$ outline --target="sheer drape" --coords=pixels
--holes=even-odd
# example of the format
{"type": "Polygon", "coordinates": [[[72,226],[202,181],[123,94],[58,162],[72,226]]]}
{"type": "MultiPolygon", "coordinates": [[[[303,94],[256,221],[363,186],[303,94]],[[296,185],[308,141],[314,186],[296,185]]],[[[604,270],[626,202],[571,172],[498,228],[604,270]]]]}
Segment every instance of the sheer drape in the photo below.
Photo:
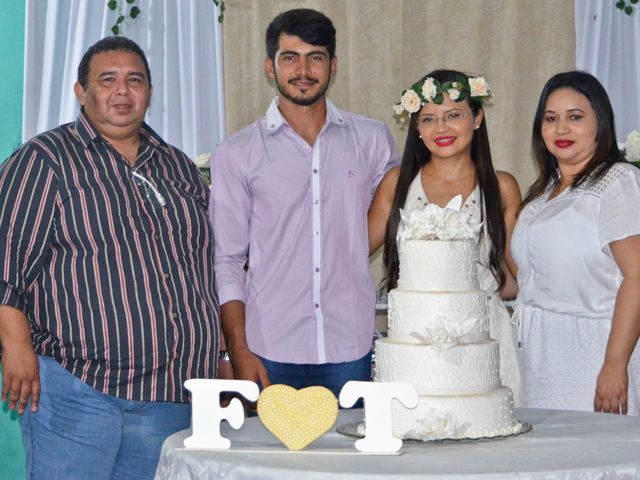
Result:
{"type": "MultiPolygon", "coordinates": [[[[181,148],[192,158],[199,153],[212,151],[224,135],[224,98],[222,85],[221,28],[212,1],[192,0],[138,0],[142,13],[134,20],[127,20],[123,27],[123,34],[137,42],[148,56],[153,82],[152,104],[147,114],[147,121],[165,140],[181,148]]],[[[111,35],[110,29],[119,13],[108,10],[104,1],[88,0],[26,0],[25,51],[25,82],[23,106],[23,141],[38,133],[75,119],[79,108],[73,92],[77,66],[85,50],[102,37],[111,35]]]]}
{"type": "Polygon", "coordinates": [[[607,90],[614,108],[618,141],[624,142],[629,131],[640,128],[640,12],[637,8],[632,16],[628,16],[614,6],[611,0],[579,0],[575,5],[576,43],[576,67],[591,73],[601,81],[607,90]]]}

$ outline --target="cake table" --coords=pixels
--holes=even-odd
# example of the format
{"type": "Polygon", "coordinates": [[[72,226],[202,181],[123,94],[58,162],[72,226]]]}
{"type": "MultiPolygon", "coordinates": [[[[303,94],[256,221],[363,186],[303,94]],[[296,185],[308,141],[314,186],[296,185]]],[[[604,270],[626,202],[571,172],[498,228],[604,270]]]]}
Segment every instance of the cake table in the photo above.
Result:
{"type": "MultiPolygon", "coordinates": [[[[222,433],[232,441],[231,451],[198,451],[182,449],[182,441],[191,433],[187,430],[178,432],[165,439],[155,479],[234,479],[342,479],[426,479],[569,478],[638,478],[640,474],[640,418],[583,412],[530,409],[517,409],[515,417],[532,425],[534,429],[529,433],[508,438],[482,441],[450,441],[418,444],[405,442],[400,455],[367,455],[357,452],[353,446],[354,439],[332,431],[301,452],[290,452],[263,427],[258,418],[248,418],[240,430],[234,430],[223,421],[222,433]]],[[[360,421],[364,414],[358,410],[345,410],[340,412],[336,425],[360,421]]]]}

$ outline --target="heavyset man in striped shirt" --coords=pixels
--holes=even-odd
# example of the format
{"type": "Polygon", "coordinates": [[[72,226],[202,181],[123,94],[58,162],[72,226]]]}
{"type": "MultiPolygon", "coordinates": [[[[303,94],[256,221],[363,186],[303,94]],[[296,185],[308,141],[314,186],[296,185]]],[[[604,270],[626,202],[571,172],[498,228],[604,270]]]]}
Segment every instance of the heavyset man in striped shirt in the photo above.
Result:
{"type": "Polygon", "coordinates": [[[144,53],[133,41],[112,36],[98,42],[86,52],[79,66],[75,92],[82,108],[77,120],[37,136],[17,150],[0,168],[0,342],[3,348],[2,399],[18,410],[27,452],[27,473],[30,478],[153,478],[163,438],[189,425],[191,409],[183,382],[190,378],[214,378],[218,353],[219,313],[213,268],[213,235],[207,216],[208,190],[195,166],[181,151],[166,143],[143,121],[152,92],[150,71],[144,53]]]}

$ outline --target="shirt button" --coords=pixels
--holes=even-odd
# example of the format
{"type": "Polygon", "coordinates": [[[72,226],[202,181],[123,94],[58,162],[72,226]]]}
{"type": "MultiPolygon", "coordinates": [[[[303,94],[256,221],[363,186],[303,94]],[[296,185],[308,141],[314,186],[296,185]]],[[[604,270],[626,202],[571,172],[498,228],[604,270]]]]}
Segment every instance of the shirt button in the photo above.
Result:
{"type": "Polygon", "coordinates": [[[317,237],[319,235],[319,231],[315,231],[314,233],[317,237]]]}
{"type": "Polygon", "coordinates": [[[173,312],[172,314],[172,318],[175,319],[179,318],[178,317],[178,313],[177,312],[173,312]]]}
{"type": "Polygon", "coordinates": [[[166,279],[170,278],[170,274],[166,273],[163,274],[163,275],[165,279],[166,279]]]}
{"type": "Polygon", "coordinates": [[[319,272],[320,270],[317,266],[315,269],[315,272],[319,272]]]}
{"type": "Polygon", "coordinates": [[[160,240],[160,235],[156,234],[152,237],[156,240],[160,240]]]}
{"type": "Polygon", "coordinates": [[[320,306],[319,303],[315,303],[315,307],[317,310],[320,306]]]}
{"type": "Polygon", "coordinates": [[[316,198],[314,201],[314,205],[315,203],[317,205],[319,202],[318,198],[317,200],[316,198]]]}
{"type": "Polygon", "coordinates": [[[313,169],[313,173],[316,174],[318,173],[318,169],[313,169]]]}

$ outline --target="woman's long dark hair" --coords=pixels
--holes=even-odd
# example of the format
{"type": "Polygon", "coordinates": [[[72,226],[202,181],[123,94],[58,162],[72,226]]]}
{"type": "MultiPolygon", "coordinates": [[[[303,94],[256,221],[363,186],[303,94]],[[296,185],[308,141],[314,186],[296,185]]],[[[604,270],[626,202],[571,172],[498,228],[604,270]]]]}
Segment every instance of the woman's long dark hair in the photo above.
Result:
{"type": "Polygon", "coordinates": [[[543,194],[548,188],[556,186],[560,180],[557,160],[549,151],[546,146],[541,131],[548,97],[557,90],[565,88],[573,90],[585,96],[590,103],[597,121],[596,147],[593,156],[573,181],[571,187],[575,188],[589,178],[594,181],[602,177],[614,163],[624,161],[623,154],[618,150],[615,131],[614,113],[606,91],[599,81],[589,73],[578,71],[570,71],[557,74],[548,80],[541,93],[534,120],[532,138],[532,152],[539,169],[539,175],[528,191],[521,208],[543,194]]]}
{"type": "MultiPolygon", "coordinates": [[[[498,289],[505,285],[505,275],[501,268],[506,242],[506,233],[500,191],[496,174],[492,162],[490,148],[484,115],[478,129],[474,130],[471,146],[471,157],[475,168],[476,178],[480,189],[481,199],[484,203],[486,216],[484,220],[491,243],[489,262],[489,268],[499,284],[498,289]]],[[[431,161],[431,153],[420,138],[417,126],[418,111],[411,115],[406,141],[390,215],[387,222],[383,258],[387,270],[386,285],[388,291],[396,287],[399,273],[399,260],[396,237],[400,220],[399,209],[404,207],[410,185],[423,166],[431,161]]],[[[454,80],[456,76],[465,75],[460,72],[452,70],[436,70],[424,76],[418,83],[422,83],[429,76],[442,83],[454,80]]],[[[482,108],[481,103],[470,97],[466,97],[475,117],[482,108]]]]}

